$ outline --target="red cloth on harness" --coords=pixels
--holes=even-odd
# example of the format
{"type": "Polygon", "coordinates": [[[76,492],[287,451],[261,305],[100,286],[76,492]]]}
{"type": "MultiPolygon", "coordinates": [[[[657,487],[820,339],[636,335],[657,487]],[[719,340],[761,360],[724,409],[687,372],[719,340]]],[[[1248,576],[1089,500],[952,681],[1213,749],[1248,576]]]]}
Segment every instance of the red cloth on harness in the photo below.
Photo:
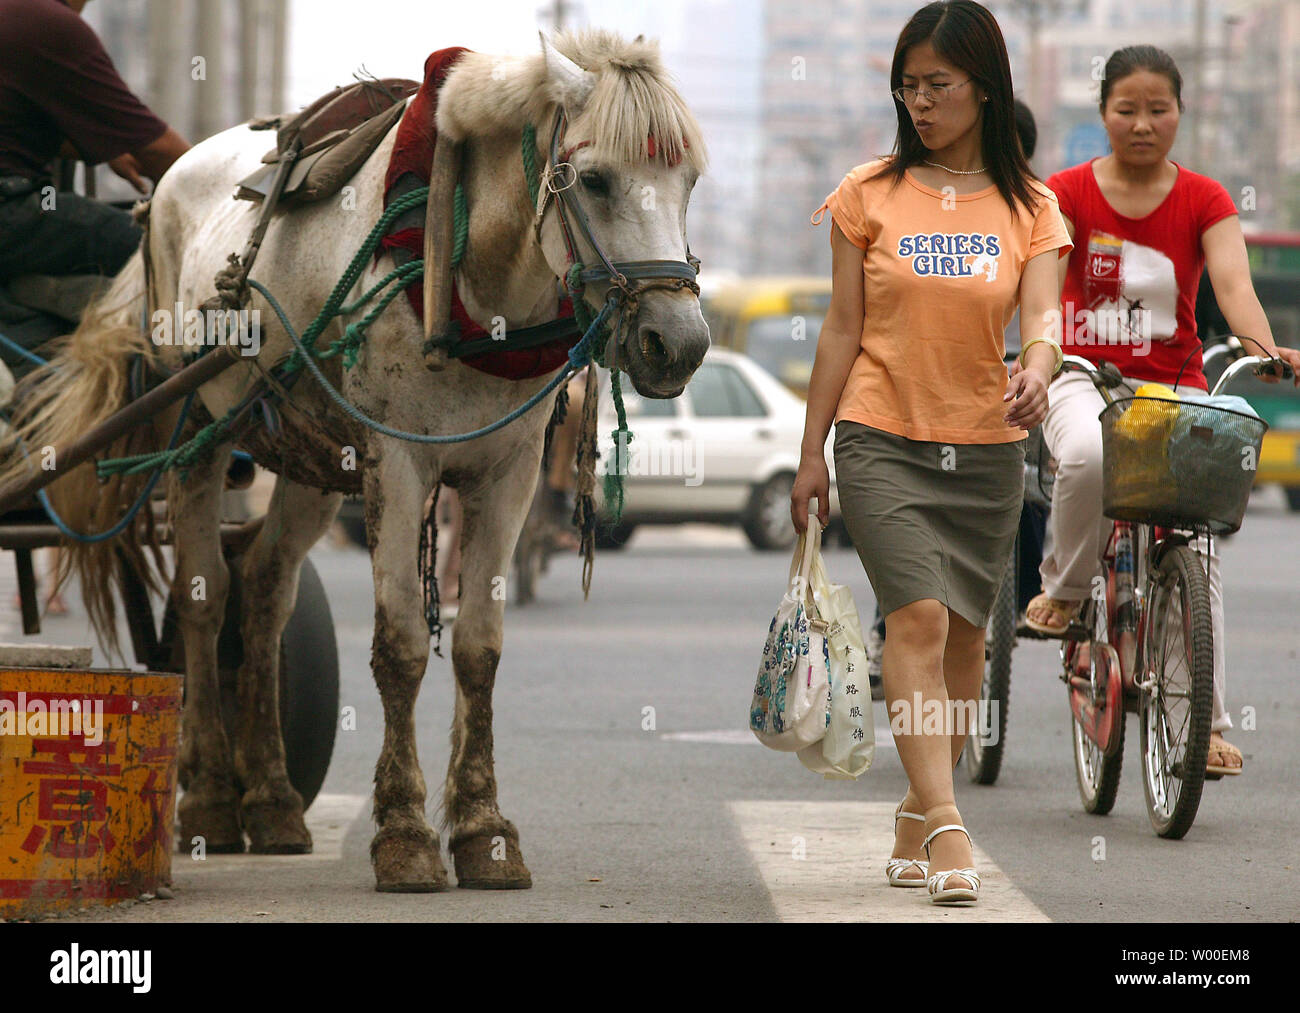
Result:
{"type": "MultiPolygon", "coordinates": [[[[385,182],[385,208],[394,184],[405,173],[412,173],[428,184],[437,136],[435,114],[438,92],[450,70],[462,53],[470,51],[462,47],[450,47],[432,53],[426,61],[424,82],[401,119],[385,182]]],[[[494,376],[514,380],[537,377],[556,370],[566,362],[570,348],[577,344],[578,337],[560,339],[531,348],[484,353],[459,360],[467,365],[494,376]]],[[[451,317],[460,324],[460,342],[489,337],[489,333],[469,316],[452,283],[451,317]]],[[[402,229],[383,238],[380,247],[405,249],[423,256],[424,231],[423,227],[402,229]]],[[[423,322],[423,281],[417,281],[407,287],[406,294],[418,318],[423,322]]],[[[574,317],[572,301],[567,295],[560,301],[558,318],[574,317]]]]}

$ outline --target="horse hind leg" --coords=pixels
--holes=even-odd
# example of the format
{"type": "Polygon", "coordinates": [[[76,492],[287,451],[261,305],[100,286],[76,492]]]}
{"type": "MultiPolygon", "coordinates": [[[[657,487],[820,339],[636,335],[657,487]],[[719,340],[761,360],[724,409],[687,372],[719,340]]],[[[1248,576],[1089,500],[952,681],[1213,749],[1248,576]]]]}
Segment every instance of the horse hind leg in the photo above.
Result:
{"type": "Polygon", "coordinates": [[[236,775],[221,715],[217,642],[224,618],[229,576],[220,548],[220,506],[228,453],[216,453],[211,460],[193,467],[184,481],[172,478],[169,502],[174,522],[176,561],[172,596],[184,645],[186,682],[179,760],[179,780],[185,790],[178,807],[180,850],[185,851],[200,840],[208,853],[244,852],[236,775]]]}
{"type": "Polygon", "coordinates": [[[312,851],[312,839],[304,819],[303,799],[288,779],[279,708],[279,678],[281,638],[296,602],[302,561],[336,515],[342,497],[297,484],[280,477],[277,481],[265,522],[239,562],[242,579],[241,626],[245,657],[238,673],[239,727],[235,742],[235,768],[244,791],[241,802],[241,815],[254,854],[300,854],[312,851]]]}
{"type": "Polygon", "coordinates": [[[426,785],[418,760],[414,706],[428,661],[430,639],[420,596],[416,553],[425,500],[432,481],[401,447],[370,451],[364,474],[367,541],[371,552],[375,594],[372,670],[384,710],[384,739],[375,774],[374,816],[378,829],[369,848],[378,892],[437,892],[447,888],[447,873],[440,854],[440,839],[425,817],[426,785]]]}
{"type": "Polygon", "coordinates": [[[493,758],[492,696],[503,640],[505,575],[538,479],[541,443],[518,454],[508,473],[479,480],[460,489],[464,513],[460,607],[453,630],[453,663],[456,681],[456,705],[451,737],[451,752],[443,799],[445,821],[454,828],[449,842],[459,887],[482,889],[518,889],[532,887],[531,876],[520,851],[518,830],[499,810],[493,758]]]}

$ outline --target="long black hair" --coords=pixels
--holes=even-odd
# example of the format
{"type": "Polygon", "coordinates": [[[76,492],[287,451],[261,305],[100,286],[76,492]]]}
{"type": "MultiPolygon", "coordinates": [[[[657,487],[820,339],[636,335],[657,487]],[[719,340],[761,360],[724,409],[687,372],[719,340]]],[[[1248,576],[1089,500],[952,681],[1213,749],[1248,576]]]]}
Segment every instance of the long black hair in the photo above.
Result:
{"type": "MultiPolygon", "coordinates": [[[[901,87],[906,54],[911,47],[928,41],[940,57],[962,69],[984,90],[989,100],[983,106],[982,153],[985,167],[1013,214],[1017,214],[1017,201],[1032,213],[1038,199],[1029,184],[1035,177],[1027,162],[1017,135],[1010,64],[1003,36],[995,18],[984,6],[971,0],[939,0],[918,10],[905,25],[898,39],[890,72],[890,91],[901,87]]],[[[892,156],[875,177],[891,176],[895,187],[903,180],[906,169],[922,163],[929,153],[916,130],[904,104],[895,102],[899,126],[892,156]]]]}
{"type": "Polygon", "coordinates": [[[1166,51],[1151,45],[1136,45],[1117,50],[1107,59],[1100,90],[1100,111],[1104,114],[1113,85],[1118,81],[1132,74],[1143,71],[1164,75],[1169,81],[1180,112],[1185,108],[1181,97],[1182,77],[1174,59],[1166,51]]]}

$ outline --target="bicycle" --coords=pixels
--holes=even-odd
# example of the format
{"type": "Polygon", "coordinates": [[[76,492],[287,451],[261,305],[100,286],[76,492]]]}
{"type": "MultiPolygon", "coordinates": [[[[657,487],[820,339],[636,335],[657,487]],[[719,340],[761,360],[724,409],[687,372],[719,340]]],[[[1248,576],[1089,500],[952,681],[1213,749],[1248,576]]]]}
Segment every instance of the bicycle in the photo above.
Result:
{"type": "MultiPolygon", "coordinates": [[[[1140,511],[1116,522],[1106,552],[1105,581],[1061,638],[1049,638],[1017,622],[1029,589],[1021,586],[1023,526],[990,619],[980,711],[998,717],[997,737],[970,736],[964,758],[971,781],[990,785],[997,779],[1004,750],[1012,652],[1019,638],[1062,639],[1062,678],[1069,688],[1076,774],[1085,810],[1099,815],[1111,811],[1117,794],[1123,750],[1124,715],[1129,709],[1141,715],[1144,783],[1149,815],[1158,835],[1173,838],[1183,837],[1193,822],[1204,780],[1213,687],[1213,647],[1210,625],[1207,575],[1190,544],[1191,536],[1225,534],[1238,528],[1254,475],[1237,471],[1229,520],[1206,525],[1198,518],[1159,516],[1174,523],[1159,527],[1140,511]],[[1159,627],[1147,619],[1164,617],[1176,596],[1193,634],[1187,694],[1169,690],[1167,622],[1159,627]],[[1159,662],[1141,681],[1133,675],[1150,661],[1159,662]],[[1169,721],[1185,710],[1189,722],[1169,721]]],[[[1025,510],[1050,508],[1056,464],[1047,453],[1040,428],[1031,432],[1026,452],[1025,510]]],[[[1109,393],[1124,382],[1113,367],[1094,368],[1086,359],[1068,356],[1064,370],[1085,372],[1099,388],[1113,421],[1132,403],[1151,399],[1116,399],[1109,393]]],[[[1216,395],[1247,367],[1261,372],[1270,360],[1246,356],[1239,340],[1230,336],[1204,352],[1206,371],[1220,355],[1235,359],[1213,387],[1216,395]]],[[[1260,439],[1268,427],[1251,418],[1260,439]]],[[[1160,411],[1178,411],[1171,402],[1161,402],[1160,411]]],[[[1194,411],[1213,413],[1216,409],[1197,406],[1194,411]]],[[[1114,478],[1114,468],[1107,466],[1108,481],[1114,478]]],[[[1258,438],[1250,449],[1258,455],[1258,438]]]]}
{"type": "MultiPolygon", "coordinates": [[[[1065,368],[1087,374],[1103,397],[1103,513],[1115,522],[1104,555],[1104,572],[1080,614],[1063,635],[1060,660],[1070,699],[1076,778],[1086,812],[1109,813],[1116,799],[1122,763],[1126,712],[1139,714],[1143,783],[1149,820],[1160,838],[1181,839],[1195,820],[1205,780],[1212,711],[1214,651],[1208,570],[1214,537],[1239,530],[1253,484],[1253,469],[1267,425],[1257,417],[1220,406],[1147,397],[1115,397],[1110,393],[1125,383],[1114,367],[1067,355],[1065,368]]],[[[1276,360],[1243,354],[1225,370],[1210,394],[1218,395],[1247,367],[1261,374],[1276,360]]],[[[1283,363],[1282,378],[1290,378],[1292,370],[1283,363]]]]}

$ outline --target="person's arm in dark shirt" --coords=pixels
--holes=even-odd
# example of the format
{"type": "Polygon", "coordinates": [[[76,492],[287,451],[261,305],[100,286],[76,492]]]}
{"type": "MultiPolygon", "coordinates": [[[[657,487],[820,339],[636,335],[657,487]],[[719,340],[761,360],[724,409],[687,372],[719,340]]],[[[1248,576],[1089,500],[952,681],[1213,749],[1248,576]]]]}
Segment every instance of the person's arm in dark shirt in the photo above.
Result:
{"type": "Polygon", "coordinates": [[[107,162],[124,178],[132,178],[125,168],[156,180],[189,147],[185,140],[145,107],[121,79],[93,29],[70,9],[66,15],[44,20],[40,33],[33,32],[9,53],[23,79],[32,83],[26,95],[51,117],[82,159],[92,164],[107,162]],[[130,154],[134,165],[122,158],[130,154]]]}

